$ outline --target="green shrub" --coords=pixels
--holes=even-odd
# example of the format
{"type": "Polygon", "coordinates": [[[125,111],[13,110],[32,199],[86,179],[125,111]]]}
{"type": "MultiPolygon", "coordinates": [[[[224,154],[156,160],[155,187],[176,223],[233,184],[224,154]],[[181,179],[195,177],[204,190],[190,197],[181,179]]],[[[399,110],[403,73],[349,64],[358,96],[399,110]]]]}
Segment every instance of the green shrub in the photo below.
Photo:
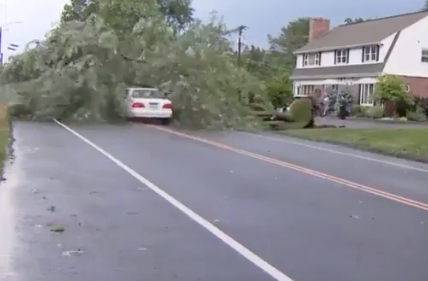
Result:
{"type": "Polygon", "coordinates": [[[418,107],[415,111],[410,111],[406,113],[407,120],[412,121],[420,122],[427,121],[427,117],[426,116],[423,108],[422,107],[418,107]]]}
{"type": "Polygon", "coordinates": [[[363,111],[365,111],[365,116],[369,118],[377,119],[382,118],[384,114],[384,110],[383,110],[382,106],[371,106],[373,107],[369,107],[363,111]]]}
{"type": "Polygon", "coordinates": [[[428,98],[423,98],[415,97],[414,100],[413,104],[407,108],[407,111],[411,111],[416,112],[414,111],[419,111],[423,112],[428,118],[428,98]]]}
{"type": "Polygon", "coordinates": [[[357,117],[367,117],[366,111],[370,108],[369,107],[361,106],[360,105],[359,111],[354,115],[357,117]]]}
{"type": "Polygon", "coordinates": [[[357,104],[353,104],[351,110],[351,116],[357,116],[362,113],[363,113],[363,109],[361,105],[357,104]]]}

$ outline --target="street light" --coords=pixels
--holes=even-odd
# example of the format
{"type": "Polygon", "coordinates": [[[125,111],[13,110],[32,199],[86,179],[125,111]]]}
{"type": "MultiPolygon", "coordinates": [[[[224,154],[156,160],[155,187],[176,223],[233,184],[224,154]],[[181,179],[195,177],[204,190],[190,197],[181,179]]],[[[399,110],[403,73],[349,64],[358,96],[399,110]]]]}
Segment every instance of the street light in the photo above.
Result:
{"type": "MultiPolygon", "coordinates": [[[[10,25],[16,24],[20,24],[23,22],[21,21],[15,21],[13,22],[9,22],[1,26],[0,27],[0,64],[3,64],[3,60],[2,43],[2,35],[4,30],[8,30],[4,28],[10,25]]],[[[10,45],[16,46],[18,45],[12,44],[10,45]]]]}

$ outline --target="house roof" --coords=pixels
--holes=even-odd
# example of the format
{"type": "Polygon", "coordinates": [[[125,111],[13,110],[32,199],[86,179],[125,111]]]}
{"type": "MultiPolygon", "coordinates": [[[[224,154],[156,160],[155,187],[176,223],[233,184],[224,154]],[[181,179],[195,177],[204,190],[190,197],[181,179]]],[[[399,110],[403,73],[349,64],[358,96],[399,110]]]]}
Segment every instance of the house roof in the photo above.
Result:
{"type": "Polygon", "coordinates": [[[366,77],[377,76],[382,72],[384,67],[384,63],[377,63],[375,64],[353,65],[349,65],[330,67],[299,68],[294,69],[291,75],[291,79],[302,79],[300,80],[309,79],[320,79],[339,78],[337,77],[346,78],[353,78],[366,77]]]}
{"type": "Polygon", "coordinates": [[[331,30],[323,36],[314,40],[296,51],[295,54],[314,51],[312,52],[332,50],[341,47],[349,48],[380,43],[382,40],[396,32],[401,30],[428,16],[428,11],[419,12],[399,15],[376,19],[358,23],[347,24],[336,27],[331,30]]]}

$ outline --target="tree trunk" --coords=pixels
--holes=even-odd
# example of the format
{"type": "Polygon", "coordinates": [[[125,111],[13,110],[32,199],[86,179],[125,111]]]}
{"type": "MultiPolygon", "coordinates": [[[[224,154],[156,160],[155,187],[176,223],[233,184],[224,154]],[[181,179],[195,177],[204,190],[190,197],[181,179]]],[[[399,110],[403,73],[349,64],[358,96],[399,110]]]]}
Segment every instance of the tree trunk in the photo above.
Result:
{"type": "Polygon", "coordinates": [[[384,104],[384,115],[387,117],[393,117],[395,113],[395,103],[392,101],[386,101],[384,104]]]}

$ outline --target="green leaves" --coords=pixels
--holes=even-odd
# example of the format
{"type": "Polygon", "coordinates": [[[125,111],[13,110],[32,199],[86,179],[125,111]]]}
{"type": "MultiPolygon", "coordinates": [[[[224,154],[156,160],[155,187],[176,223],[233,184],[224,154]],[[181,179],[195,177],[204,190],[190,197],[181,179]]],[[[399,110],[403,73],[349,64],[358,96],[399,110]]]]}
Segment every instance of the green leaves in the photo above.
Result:
{"type": "Polygon", "coordinates": [[[296,59],[293,53],[294,52],[301,47],[308,43],[309,25],[310,18],[299,18],[296,20],[291,22],[286,26],[282,28],[279,36],[275,38],[276,37],[269,36],[269,40],[272,50],[279,53],[283,56],[284,60],[283,62],[290,70],[294,68],[296,59]]]}
{"type": "Polygon", "coordinates": [[[378,80],[375,86],[374,99],[383,102],[389,101],[396,102],[402,100],[407,101],[411,103],[412,99],[410,95],[406,91],[404,87],[403,80],[399,76],[389,75],[382,75],[378,80]]]}
{"type": "MultiPolygon", "coordinates": [[[[14,97],[19,97],[19,102],[26,106],[34,119],[44,119],[52,117],[60,119],[108,121],[123,118],[121,109],[124,91],[127,86],[137,86],[141,85],[157,87],[169,92],[174,105],[176,119],[184,126],[200,128],[219,127],[252,128],[259,125],[252,115],[248,105],[250,96],[268,108],[271,107],[268,96],[262,83],[244,69],[239,69],[229,55],[231,45],[224,35],[226,30],[222,22],[214,20],[208,24],[197,22],[190,23],[178,33],[168,20],[168,15],[162,13],[156,1],[146,1],[137,3],[133,0],[99,0],[97,12],[64,23],[51,33],[49,38],[34,48],[16,57],[10,64],[6,65],[0,77],[2,87],[0,91],[10,101],[14,97]]],[[[80,10],[76,8],[74,12],[87,12],[84,7],[80,10]]]]}

